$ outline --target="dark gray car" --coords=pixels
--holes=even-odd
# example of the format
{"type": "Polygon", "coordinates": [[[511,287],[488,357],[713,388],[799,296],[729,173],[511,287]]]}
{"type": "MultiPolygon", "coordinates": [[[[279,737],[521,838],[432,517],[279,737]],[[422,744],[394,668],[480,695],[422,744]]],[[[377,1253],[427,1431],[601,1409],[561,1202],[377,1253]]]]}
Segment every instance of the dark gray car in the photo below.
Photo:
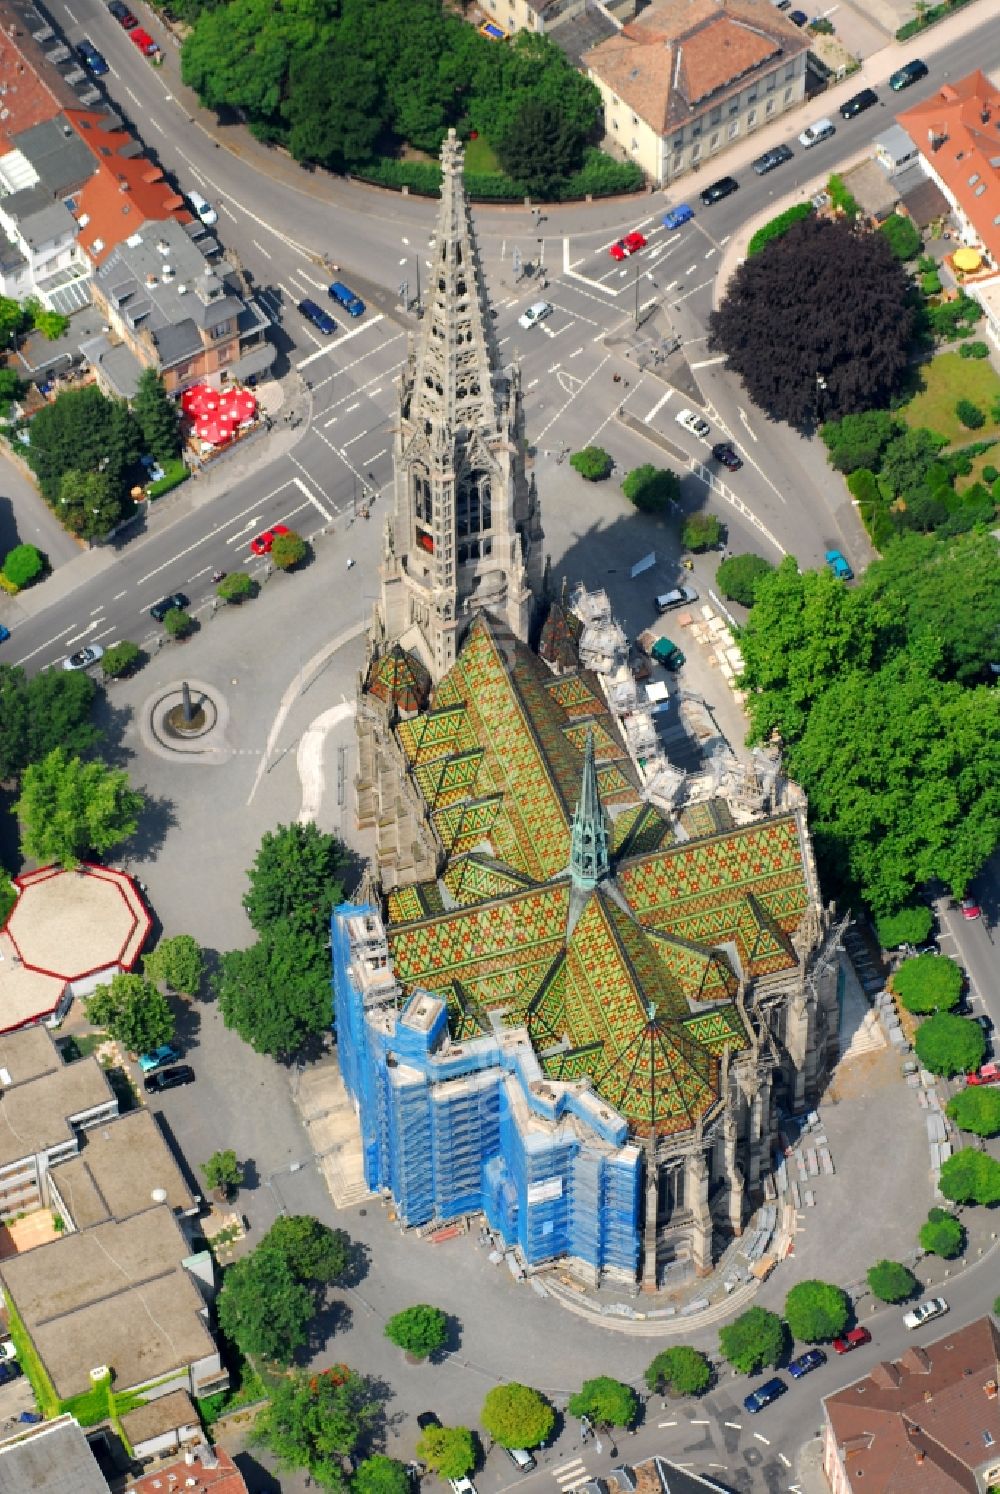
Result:
{"type": "Polygon", "coordinates": [[[761,175],[767,174],[781,164],[793,159],[793,151],[786,145],[782,144],[766,152],[752,163],[752,168],[756,174],[761,175]]]}
{"type": "Polygon", "coordinates": [[[188,598],[183,594],[178,592],[160,600],[149,609],[151,617],[158,622],[162,622],[167,613],[174,609],[183,610],[188,606],[188,598]]]}

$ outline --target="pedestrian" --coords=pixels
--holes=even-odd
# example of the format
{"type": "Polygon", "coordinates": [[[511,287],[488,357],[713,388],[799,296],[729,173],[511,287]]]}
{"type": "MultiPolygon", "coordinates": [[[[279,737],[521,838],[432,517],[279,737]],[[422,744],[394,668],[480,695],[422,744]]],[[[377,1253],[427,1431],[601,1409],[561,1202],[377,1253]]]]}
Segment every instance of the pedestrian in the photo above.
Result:
{"type": "Polygon", "coordinates": [[[356,561],[352,558],[348,558],[347,563],[347,569],[349,570],[354,567],[356,561]]]}

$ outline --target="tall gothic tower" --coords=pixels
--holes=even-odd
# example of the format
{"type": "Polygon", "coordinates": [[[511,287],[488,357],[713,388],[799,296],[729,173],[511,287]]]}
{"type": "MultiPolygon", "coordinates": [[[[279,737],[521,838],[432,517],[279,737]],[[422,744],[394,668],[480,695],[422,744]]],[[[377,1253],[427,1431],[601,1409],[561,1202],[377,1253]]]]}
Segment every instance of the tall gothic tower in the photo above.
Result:
{"type": "Polygon", "coordinates": [[[386,523],[373,640],[382,649],[397,642],[420,657],[436,683],[451,667],[474,612],[484,608],[506,623],[516,636],[526,642],[541,581],[542,535],[536,489],[525,473],[525,445],[519,366],[501,369],[471,215],[464,188],[462,147],[452,129],[442,148],[442,196],[434,243],[425,314],[400,379],[398,425],[394,446],[394,511],[386,523]]]}

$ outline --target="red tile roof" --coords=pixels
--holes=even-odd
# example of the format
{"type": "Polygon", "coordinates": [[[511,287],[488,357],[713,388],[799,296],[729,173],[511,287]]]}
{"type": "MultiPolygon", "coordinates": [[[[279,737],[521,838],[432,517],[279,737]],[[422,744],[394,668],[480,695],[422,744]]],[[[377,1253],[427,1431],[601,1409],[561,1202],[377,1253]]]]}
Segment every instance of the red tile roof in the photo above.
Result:
{"type": "Polygon", "coordinates": [[[907,1350],[897,1361],[880,1364],[870,1374],[824,1400],[828,1422],[838,1442],[851,1489],[863,1494],[971,1494],[978,1488],[975,1471],[1000,1464],[1000,1403],[996,1386],[1000,1371],[1000,1334],[991,1320],[984,1317],[945,1337],[907,1350]]]}
{"type": "Polygon", "coordinates": [[[947,83],[928,100],[897,115],[897,122],[907,131],[933,171],[952,194],[996,265],[1000,265],[1000,91],[978,70],[953,85],[947,83]]]}
{"type": "Polygon", "coordinates": [[[77,102],[75,94],[45,62],[41,49],[25,31],[15,12],[0,3],[0,80],[6,87],[0,98],[0,156],[11,150],[13,137],[55,116],[64,108],[77,102]]]}
{"type": "Polygon", "coordinates": [[[167,1494],[167,1490],[190,1494],[247,1494],[246,1483],[227,1452],[219,1445],[214,1450],[218,1465],[212,1468],[206,1467],[198,1456],[192,1464],[181,1459],[168,1464],[160,1464],[127,1486],[126,1494],[167,1494]]]}
{"type": "Polygon", "coordinates": [[[97,164],[96,172],[77,195],[77,221],[88,218],[79,235],[79,242],[93,262],[99,265],[116,246],[138,231],[144,221],[174,218],[182,224],[192,221],[192,215],[184,207],[182,198],[164,181],[162,170],[143,156],[131,156],[120,153],[127,147],[135,147],[128,131],[107,129],[107,116],[100,111],[66,110],[67,118],[94,154],[97,164]]]}

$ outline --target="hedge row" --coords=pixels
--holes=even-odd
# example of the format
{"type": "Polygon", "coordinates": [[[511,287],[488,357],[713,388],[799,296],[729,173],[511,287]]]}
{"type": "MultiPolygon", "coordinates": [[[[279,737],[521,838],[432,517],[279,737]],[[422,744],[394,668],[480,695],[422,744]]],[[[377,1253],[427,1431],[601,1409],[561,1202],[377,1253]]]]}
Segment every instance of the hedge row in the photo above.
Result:
{"type": "Polygon", "coordinates": [[[930,6],[922,16],[915,16],[896,31],[895,41],[903,42],[920,33],[938,21],[969,4],[972,0],[945,0],[945,2],[930,6]]]}
{"type": "MultiPolygon", "coordinates": [[[[621,195],[640,191],[644,184],[642,172],[634,163],[614,161],[594,147],[587,151],[583,167],[564,181],[549,200],[570,201],[593,197],[621,195]]],[[[355,178],[395,190],[405,187],[411,192],[430,197],[439,196],[441,177],[440,167],[437,162],[405,161],[383,158],[366,166],[354,169],[351,174],[355,178]]],[[[467,173],[464,180],[469,197],[475,201],[501,201],[520,202],[527,194],[522,186],[500,173],[467,173]]]]}
{"type": "Polygon", "coordinates": [[[752,257],[763,249],[770,242],[782,236],[796,223],[810,216],[814,210],[811,203],[800,203],[792,206],[762,226],[750,239],[747,250],[747,258],[752,257]]]}

